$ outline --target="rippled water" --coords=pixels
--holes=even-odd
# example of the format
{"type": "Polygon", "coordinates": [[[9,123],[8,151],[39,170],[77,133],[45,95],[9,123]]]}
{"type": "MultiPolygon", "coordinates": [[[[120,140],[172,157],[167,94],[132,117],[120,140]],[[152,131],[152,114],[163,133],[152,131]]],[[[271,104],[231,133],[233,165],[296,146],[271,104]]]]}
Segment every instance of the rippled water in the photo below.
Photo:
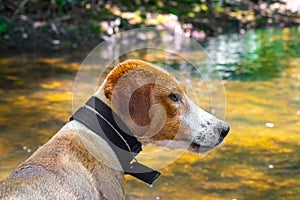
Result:
{"type": "MultiPolygon", "coordinates": [[[[222,146],[203,157],[189,153],[185,153],[176,161],[161,170],[162,175],[151,187],[131,177],[127,177],[126,192],[130,197],[138,199],[275,199],[297,199],[300,195],[300,88],[300,34],[297,28],[291,29],[271,29],[255,31],[250,31],[243,35],[235,35],[223,36],[209,40],[204,46],[214,61],[224,81],[226,91],[226,120],[231,124],[231,131],[222,146]]],[[[15,167],[52,136],[67,121],[72,112],[72,88],[75,75],[85,54],[66,53],[60,54],[2,54],[0,60],[0,164],[0,179],[6,177],[15,167]]],[[[178,70],[186,69],[186,63],[174,59],[169,65],[178,70]]],[[[168,154],[157,156],[156,160],[149,160],[149,164],[163,161],[168,158],[168,154]]],[[[209,110],[210,106],[205,96],[199,104],[209,110]]],[[[197,85],[197,80],[191,77],[191,84],[201,92],[201,85],[197,85]]],[[[158,61],[159,57],[143,54],[144,58],[153,61],[158,61]]]]}

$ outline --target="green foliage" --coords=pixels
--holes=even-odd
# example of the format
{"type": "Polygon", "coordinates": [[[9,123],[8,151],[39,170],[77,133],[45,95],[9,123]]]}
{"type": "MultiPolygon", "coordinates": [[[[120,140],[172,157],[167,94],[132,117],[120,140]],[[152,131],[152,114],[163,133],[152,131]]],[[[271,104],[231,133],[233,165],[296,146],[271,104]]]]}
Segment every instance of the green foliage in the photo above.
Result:
{"type": "Polygon", "coordinates": [[[206,12],[208,9],[208,7],[204,4],[203,4],[200,6],[202,11],[206,12]]]}
{"type": "Polygon", "coordinates": [[[99,24],[99,21],[95,20],[93,20],[92,23],[92,29],[93,33],[98,34],[101,32],[101,28],[99,24]]]}
{"type": "MultiPolygon", "coordinates": [[[[273,1],[263,1],[268,3],[269,7],[262,9],[249,1],[242,1],[232,0],[228,1],[196,0],[135,0],[131,1],[121,0],[50,0],[1,1],[0,11],[1,13],[0,22],[0,36],[5,39],[11,39],[12,43],[26,39],[31,44],[29,40],[37,37],[44,41],[51,41],[53,34],[58,38],[65,41],[72,39],[72,41],[82,41],[82,38],[98,38],[102,36],[98,33],[105,33],[112,28],[111,26],[120,26],[115,30],[119,31],[151,25],[155,26],[162,24],[172,27],[175,23],[179,23],[188,29],[192,33],[199,31],[206,33],[198,40],[204,40],[208,36],[215,36],[220,34],[236,32],[253,28],[257,28],[281,25],[288,26],[299,24],[299,14],[288,12],[284,15],[278,14],[279,9],[272,10],[270,6],[273,5],[273,1]],[[121,18],[121,24],[115,25],[112,22],[117,18],[121,18]],[[24,32],[28,37],[24,37],[20,32],[24,32]],[[101,27],[102,22],[107,25],[101,27]]],[[[197,37],[197,33],[191,35],[197,37]]],[[[20,42],[20,46],[24,46],[20,42]]]]}
{"type": "Polygon", "coordinates": [[[225,11],[223,7],[217,5],[215,8],[216,11],[220,13],[224,13],[224,11],[225,11]]]}
{"type": "Polygon", "coordinates": [[[68,0],[55,0],[56,4],[59,6],[63,6],[67,4],[68,2],[68,0]]]}
{"type": "Polygon", "coordinates": [[[5,20],[1,19],[0,20],[0,35],[3,35],[7,32],[8,28],[8,24],[5,20]]]}

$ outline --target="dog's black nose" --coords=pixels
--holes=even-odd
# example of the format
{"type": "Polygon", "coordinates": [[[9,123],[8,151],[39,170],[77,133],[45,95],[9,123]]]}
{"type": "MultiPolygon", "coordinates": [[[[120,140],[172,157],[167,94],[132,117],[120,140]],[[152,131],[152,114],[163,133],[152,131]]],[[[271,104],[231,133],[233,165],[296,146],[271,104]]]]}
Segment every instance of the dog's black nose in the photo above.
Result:
{"type": "Polygon", "coordinates": [[[230,126],[228,124],[224,123],[222,125],[221,135],[224,139],[226,137],[230,129],[230,126]]]}

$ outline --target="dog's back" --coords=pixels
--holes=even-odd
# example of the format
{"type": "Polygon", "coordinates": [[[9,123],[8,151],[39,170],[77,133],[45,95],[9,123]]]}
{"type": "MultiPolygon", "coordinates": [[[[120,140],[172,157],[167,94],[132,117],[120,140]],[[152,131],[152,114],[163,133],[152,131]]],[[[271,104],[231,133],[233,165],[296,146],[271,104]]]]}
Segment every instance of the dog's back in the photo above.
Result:
{"type": "MultiPolygon", "coordinates": [[[[77,130],[71,131],[63,129],[59,132],[53,138],[39,149],[29,158],[22,164],[8,177],[4,181],[0,182],[0,199],[88,199],[123,199],[122,183],[123,177],[121,173],[105,165],[105,161],[101,159],[101,155],[94,156],[86,147],[89,141],[94,142],[91,138],[85,137],[83,131],[77,130]]],[[[78,122],[69,122],[73,124],[78,122]]]]}

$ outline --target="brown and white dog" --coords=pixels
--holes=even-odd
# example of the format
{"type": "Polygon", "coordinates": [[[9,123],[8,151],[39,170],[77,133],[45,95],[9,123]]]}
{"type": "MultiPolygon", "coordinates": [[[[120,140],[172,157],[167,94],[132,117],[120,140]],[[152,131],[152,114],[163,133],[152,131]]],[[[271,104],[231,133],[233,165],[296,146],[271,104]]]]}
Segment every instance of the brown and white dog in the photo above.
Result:
{"type": "MultiPolygon", "coordinates": [[[[229,126],[225,123],[204,111],[193,103],[186,95],[172,76],[161,69],[149,63],[138,60],[127,60],[114,68],[108,75],[95,96],[99,98],[112,108],[127,125],[143,145],[150,143],[175,148],[187,148],[191,151],[198,153],[208,151],[221,143],[229,130],[229,126]]],[[[16,169],[10,176],[0,183],[0,199],[102,199],[125,199],[122,186],[124,177],[119,161],[107,142],[76,120],[69,122],[51,139],[16,169]],[[117,166],[117,169],[109,166],[117,166]]]]}

